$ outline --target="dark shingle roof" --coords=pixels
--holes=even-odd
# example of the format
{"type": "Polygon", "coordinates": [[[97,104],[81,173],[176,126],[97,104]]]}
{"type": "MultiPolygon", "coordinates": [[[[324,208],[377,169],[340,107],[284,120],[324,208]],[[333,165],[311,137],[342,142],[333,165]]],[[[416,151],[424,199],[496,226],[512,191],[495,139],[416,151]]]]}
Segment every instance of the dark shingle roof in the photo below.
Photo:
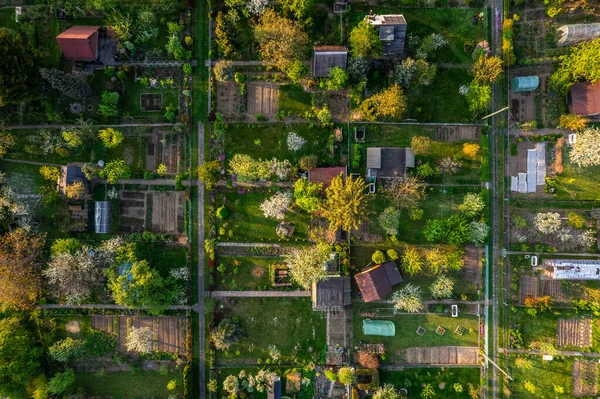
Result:
{"type": "Polygon", "coordinates": [[[394,262],[387,262],[387,263],[371,267],[361,272],[355,276],[356,281],[365,302],[369,302],[381,299],[391,294],[393,285],[402,282],[402,278],[397,267],[394,262]]]}
{"type": "Polygon", "coordinates": [[[350,293],[351,289],[350,281],[350,277],[339,277],[339,276],[317,282],[313,288],[314,290],[313,307],[316,309],[320,309],[336,307],[342,307],[351,304],[351,297],[350,293]]]}
{"type": "Polygon", "coordinates": [[[342,46],[315,46],[314,49],[313,72],[313,76],[318,77],[327,77],[331,68],[335,67],[339,67],[346,71],[347,63],[347,49],[342,46]]]}

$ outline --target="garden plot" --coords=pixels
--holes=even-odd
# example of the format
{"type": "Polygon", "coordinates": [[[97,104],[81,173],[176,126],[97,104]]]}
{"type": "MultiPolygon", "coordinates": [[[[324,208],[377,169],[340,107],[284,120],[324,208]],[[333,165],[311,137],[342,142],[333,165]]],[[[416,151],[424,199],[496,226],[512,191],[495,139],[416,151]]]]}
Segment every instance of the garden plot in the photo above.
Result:
{"type": "Polygon", "coordinates": [[[598,389],[598,365],[596,362],[580,360],[575,360],[572,369],[572,396],[579,397],[596,396],[598,389]]]}
{"type": "Polygon", "coordinates": [[[483,255],[483,249],[472,245],[465,246],[465,254],[463,258],[464,262],[464,265],[459,272],[462,281],[468,283],[473,286],[474,290],[479,290],[482,285],[482,264],[481,260],[483,255]]]}
{"type": "Polygon", "coordinates": [[[404,359],[407,364],[452,365],[478,365],[478,347],[454,347],[444,346],[442,347],[417,347],[407,348],[405,352],[404,359]]]}
{"type": "Polygon", "coordinates": [[[592,321],[589,317],[584,319],[559,319],[557,329],[557,338],[556,343],[558,347],[579,347],[583,348],[592,346],[592,321]]]}
{"type": "Polygon", "coordinates": [[[555,121],[550,117],[553,115],[546,115],[546,107],[539,107],[539,103],[544,100],[545,90],[548,79],[552,73],[553,69],[552,65],[546,65],[539,67],[524,67],[511,69],[510,79],[521,76],[539,76],[539,84],[538,89],[532,92],[516,92],[510,91],[510,109],[511,115],[517,122],[522,123],[533,121],[543,122],[545,119],[549,126],[551,121],[555,121]],[[538,106],[536,109],[536,102],[538,106]]]}
{"type": "Polygon", "coordinates": [[[175,353],[181,356],[186,356],[186,320],[184,317],[158,316],[153,317],[127,316],[106,316],[94,315],[92,318],[92,327],[113,334],[117,334],[119,342],[119,350],[126,353],[126,348],[127,334],[131,327],[147,327],[152,329],[154,338],[154,351],[175,353]]]}
{"type": "Polygon", "coordinates": [[[140,107],[144,112],[157,111],[161,110],[162,104],[162,93],[146,93],[140,95],[140,107]]]}
{"type": "Polygon", "coordinates": [[[539,286],[540,292],[540,297],[548,296],[552,297],[555,301],[560,302],[566,302],[571,299],[563,292],[562,286],[562,282],[557,280],[542,279],[539,286]]]}
{"type": "Polygon", "coordinates": [[[124,190],[120,192],[120,211],[119,232],[128,234],[136,232],[143,232],[146,228],[146,212],[148,204],[148,197],[149,193],[144,192],[124,190]]]}
{"type": "Polygon", "coordinates": [[[267,83],[262,83],[249,82],[247,85],[247,116],[251,118],[258,114],[260,114],[266,117],[270,117],[278,112],[279,88],[279,84],[267,83]]]}
{"type": "Polygon", "coordinates": [[[172,191],[170,192],[154,192],[151,194],[152,200],[151,232],[160,233],[175,234],[182,233],[184,229],[185,203],[184,192],[172,191]]]}
{"type": "Polygon", "coordinates": [[[449,141],[451,142],[456,141],[479,141],[481,133],[481,128],[477,126],[445,126],[438,126],[436,133],[436,141],[449,141]]]}
{"type": "Polygon", "coordinates": [[[160,164],[167,166],[167,173],[172,175],[178,173],[178,167],[180,159],[185,157],[184,140],[178,133],[164,131],[155,129],[152,134],[146,138],[146,170],[154,173],[160,164]]]}
{"type": "Polygon", "coordinates": [[[519,282],[520,303],[524,303],[525,299],[529,297],[536,298],[539,296],[538,283],[538,278],[531,276],[521,276],[519,282]]]}
{"type": "Polygon", "coordinates": [[[217,112],[223,115],[225,120],[241,120],[241,114],[236,108],[240,102],[239,84],[232,82],[226,82],[222,83],[220,81],[217,85],[217,96],[216,100],[217,106],[217,112]]]}
{"type": "Polygon", "coordinates": [[[350,113],[350,103],[348,94],[337,93],[333,93],[327,92],[327,104],[330,111],[331,111],[333,120],[339,122],[344,122],[348,120],[350,113]]]}

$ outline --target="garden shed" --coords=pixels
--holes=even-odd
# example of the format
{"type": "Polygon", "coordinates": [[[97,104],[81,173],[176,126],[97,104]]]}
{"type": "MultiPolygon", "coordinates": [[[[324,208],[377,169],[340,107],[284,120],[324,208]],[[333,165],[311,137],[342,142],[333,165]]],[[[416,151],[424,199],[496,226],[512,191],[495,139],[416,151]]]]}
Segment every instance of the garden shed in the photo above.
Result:
{"type": "Polygon", "coordinates": [[[593,84],[588,82],[573,84],[570,89],[568,99],[569,109],[571,113],[578,115],[600,115],[600,81],[593,84]]]}
{"type": "Polygon", "coordinates": [[[363,322],[363,333],[366,335],[389,336],[395,336],[395,324],[391,321],[378,320],[364,319],[363,322]]]}
{"type": "Polygon", "coordinates": [[[112,227],[111,221],[112,221],[112,201],[95,201],[95,218],[94,216],[95,223],[95,232],[99,234],[106,234],[111,233],[112,227]]]}
{"type": "Polygon", "coordinates": [[[404,16],[400,14],[394,15],[370,15],[366,17],[368,23],[374,26],[378,29],[379,38],[383,45],[383,51],[384,55],[403,55],[405,50],[405,41],[407,29],[407,24],[404,16]]]}
{"type": "Polygon", "coordinates": [[[351,304],[351,286],[350,277],[344,277],[336,276],[318,282],[313,284],[312,294],[313,310],[325,310],[335,308],[341,308],[351,304]]]}
{"type": "Polygon", "coordinates": [[[343,46],[323,45],[323,46],[314,46],[313,67],[313,77],[328,77],[330,68],[338,67],[346,71],[348,54],[347,49],[343,46]]]}
{"type": "Polygon", "coordinates": [[[539,85],[539,76],[520,76],[512,79],[511,82],[511,92],[531,92],[537,89],[539,85]]]}
{"type": "Polygon", "coordinates": [[[405,176],[407,167],[415,167],[415,158],[413,150],[409,148],[377,147],[371,147],[367,149],[367,177],[392,178],[397,178],[405,176]]]}
{"type": "Polygon", "coordinates": [[[98,57],[98,50],[99,32],[100,26],[73,26],[56,37],[58,43],[66,59],[76,61],[95,61],[98,57]]]}
{"type": "Polygon", "coordinates": [[[395,262],[390,261],[383,264],[370,267],[363,271],[355,275],[356,281],[365,302],[370,302],[382,299],[392,293],[392,286],[396,285],[403,281],[402,277],[395,262]]]}
{"type": "Polygon", "coordinates": [[[560,46],[571,46],[586,41],[591,41],[600,38],[600,23],[591,23],[589,24],[576,24],[564,25],[558,28],[557,33],[558,38],[557,45],[560,46]]]}
{"type": "Polygon", "coordinates": [[[60,175],[58,182],[58,193],[64,196],[65,192],[65,188],[74,184],[74,183],[81,182],[87,189],[88,185],[88,181],[85,175],[82,170],[83,163],[70,163],[64,166],[61,166],[60,175]]]}
{"type": "Polygon", "coordinates": [[[322,183],[324,188],[328,187],[333,179],[341,174],[344,179],[347,175],[347,167],[323,167],[311,169],[308,173],[308,178],[309,182],[314,183],[322,183]]]}

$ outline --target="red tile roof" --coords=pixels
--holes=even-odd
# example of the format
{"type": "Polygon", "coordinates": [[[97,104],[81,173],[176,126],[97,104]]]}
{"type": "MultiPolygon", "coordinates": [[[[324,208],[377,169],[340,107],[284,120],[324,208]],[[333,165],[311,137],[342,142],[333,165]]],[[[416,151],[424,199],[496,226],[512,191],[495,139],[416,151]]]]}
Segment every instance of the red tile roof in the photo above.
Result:
{"type": "Polygon", "coordinates": [[[594,115],[600,113],[600,80],[594,84],[588,82],[584,83],[577,83],[571,86],[569,95],[570,101],[570,108],[572,113],[578,115],[594,115]]]}
{"type": "Polygon", "coordinates": [[[345,179],[347,175],[346,167],[326,167],[322,168],[316,168],[309,171],[308,176],[308,180],[312,183],[322,183],[324,188],[329,186],[334,178],[342,174],[345,179]]]}
{"type": "Polygon", "coordinates": [[[70,60],[83,61],[92,61],[97,59],[98,41],[98,31],[101,26],[74,26],[57,36],[57,41],[65,57],[70,60]]]}
{"type": "Polygon", "coordinates": [[[355,275],[356,281],[365,302],[370,302],[379,300],[391,294],[392,290],[392,286],[402,282],[402,278],[395,262],[388,262],[384,264],[371,267],[355,275]]]}

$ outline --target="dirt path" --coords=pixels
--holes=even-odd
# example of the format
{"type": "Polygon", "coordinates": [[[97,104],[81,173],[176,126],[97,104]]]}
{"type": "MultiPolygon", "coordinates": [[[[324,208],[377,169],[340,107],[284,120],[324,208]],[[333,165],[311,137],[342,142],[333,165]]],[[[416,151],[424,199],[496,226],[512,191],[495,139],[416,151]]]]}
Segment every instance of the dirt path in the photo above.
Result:
{"type": "Polygon", "coordinates": [[[40,162],[23,160],[19,160],[13,159],[4,158],[3,161],[14,163],[19,163],[32,165],[45,166],[51,166],[60,167],[63,166],[59,164],[40,162]]]}
{"type": "Polygon", "coordinates": [[[509,354],[516,354],[539,355],[567,356],[577,357],[600,358],[600,353],[588,352],[572,351],[568,351],[558,350],[552,353],[548,353],[543,351],[537,350],[511,349],[502,348],[498,348],[498,353],[509,354]]]}
{"type": "Polygon", "coordinates": [[[211,291],[209,295],[213,298],[222,298],[237,297],[239,298],[254,297],[311,297],[311,291],[211,291]]]}

